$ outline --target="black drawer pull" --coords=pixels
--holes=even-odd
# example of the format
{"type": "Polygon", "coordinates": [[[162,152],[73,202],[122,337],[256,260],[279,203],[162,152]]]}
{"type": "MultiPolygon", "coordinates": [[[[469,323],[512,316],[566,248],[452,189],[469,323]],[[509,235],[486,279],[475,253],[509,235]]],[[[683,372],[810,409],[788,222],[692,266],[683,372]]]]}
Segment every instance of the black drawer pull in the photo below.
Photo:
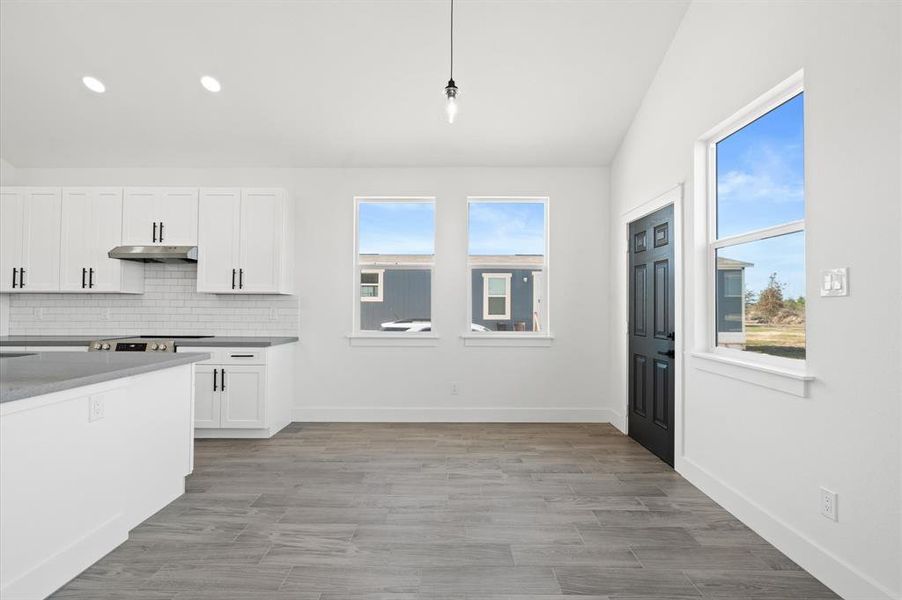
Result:
{"type": "Polygon", "coordinates": [[[253,358],[256,356],[253,354],[231,354],[230,357],[233,358],[253,358]]]}

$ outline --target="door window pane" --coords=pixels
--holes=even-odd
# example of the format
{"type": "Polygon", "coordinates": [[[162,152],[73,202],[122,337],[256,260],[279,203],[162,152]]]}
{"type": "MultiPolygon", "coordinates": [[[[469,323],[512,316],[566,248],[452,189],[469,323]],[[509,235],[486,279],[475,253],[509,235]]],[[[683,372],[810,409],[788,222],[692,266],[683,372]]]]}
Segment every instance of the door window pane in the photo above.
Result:
{"type": "Polygon", "coordinates": [[[716,145],[717,235],[718,239],[781,224],[804,219],[804,134],[803,93],[791,99],[720,141],[716,145]]]}
{"type": "Polygon", "coordinates": [[[805,358],[805,305],[804,230],[794,233],[721,248],[716,253],[717,272],[716,287],[717,331],[717,345],[777,356],[799,359],[805,358]]]}

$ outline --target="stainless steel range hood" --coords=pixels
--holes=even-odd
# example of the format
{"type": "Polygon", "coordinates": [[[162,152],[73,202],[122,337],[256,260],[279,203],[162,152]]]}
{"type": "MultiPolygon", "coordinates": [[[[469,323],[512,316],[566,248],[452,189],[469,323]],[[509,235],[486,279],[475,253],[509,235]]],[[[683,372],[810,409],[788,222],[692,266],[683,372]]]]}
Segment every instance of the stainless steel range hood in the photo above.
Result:
{"type": "Polygon", "coordinates": [[[165,263],[182,262],[197,262],[198,250],[196,246],[119,246],[107,252],[110,258],[143,262],[165,263]]]}

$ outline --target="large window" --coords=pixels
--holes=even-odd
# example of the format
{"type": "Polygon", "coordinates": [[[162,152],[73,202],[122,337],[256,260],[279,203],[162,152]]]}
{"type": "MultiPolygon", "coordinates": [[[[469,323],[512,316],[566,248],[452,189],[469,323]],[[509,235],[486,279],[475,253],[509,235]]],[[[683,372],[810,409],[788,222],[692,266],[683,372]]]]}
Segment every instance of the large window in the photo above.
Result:
{"type": "Polygon", "coordinates": [[[806,352],[805,319],[805,280],[804,97],[800,84],[750,110],[712,139],[709,148],[711,231],[709,254],[714,300],[714,343],[717,348],[802,360],[806,352]]]}
{"type": "Polygon", "coordinates": [[[430,198],[357,198],[356,202],[355,301],[354,330],[359,333],[412,334],[432,331],[432,275],[434,258],[435,204],[430,198]]]}
{"type": "Polygon", "coordinates": [[[470,330],[478,334],[489,334],[493,332],[516,332],[548,335],[547,289],[547,227],[548,203],[546,198],[470,198],[469,207],[470,330]]]}

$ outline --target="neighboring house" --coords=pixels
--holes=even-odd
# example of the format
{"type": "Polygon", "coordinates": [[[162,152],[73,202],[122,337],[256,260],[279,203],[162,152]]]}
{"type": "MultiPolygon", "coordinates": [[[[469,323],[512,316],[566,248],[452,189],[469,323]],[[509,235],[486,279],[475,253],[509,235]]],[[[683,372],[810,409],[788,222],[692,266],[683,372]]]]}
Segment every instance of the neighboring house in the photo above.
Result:
{"type": "Polygon", "coordinates": [[[719,345],[734,346],[743,348],[746,341],[745,322],[745,269],[755,264],[718,256],[717,261],[716,306],[717,318],[717,341],[719,345]]]}
{"type": "MultiPolygon", "coordinates": [[[[544,311],[542,292],[545,288],[542,274],[543,257],[530,255],[511,256],[471,256],[472,329],[477,331],[481,327],[494,331],[538,331],[544,311]]],[[[433,257],[416,255],[360,255],[361,330],[380,330],[383,323],[395,321],[431,321],[431,272],[429,266],[433,257]],[[400,264],[405,266],[393,268],[385,265],[400,264]],[[420,262],[424,268],[416,268],[420,262]]]]}

